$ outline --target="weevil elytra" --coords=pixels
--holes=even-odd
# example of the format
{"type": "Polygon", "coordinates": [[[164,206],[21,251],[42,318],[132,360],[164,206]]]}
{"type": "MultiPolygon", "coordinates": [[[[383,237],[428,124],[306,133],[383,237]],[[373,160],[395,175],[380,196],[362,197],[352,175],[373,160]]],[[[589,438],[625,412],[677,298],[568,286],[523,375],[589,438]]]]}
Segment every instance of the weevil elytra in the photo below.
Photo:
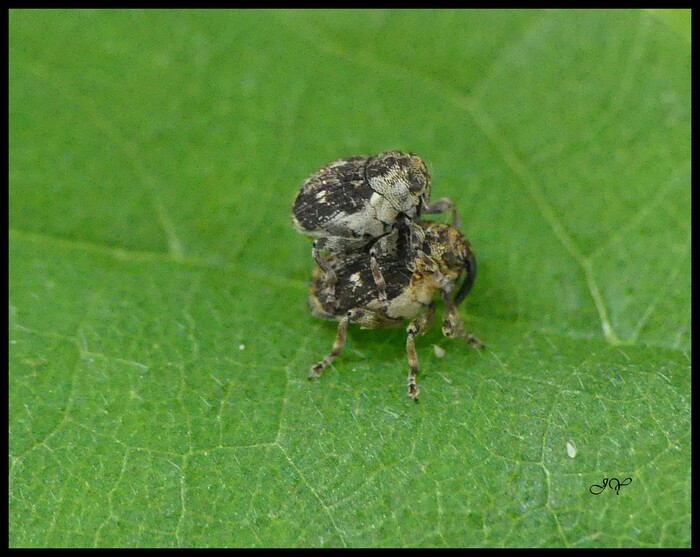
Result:
{"type": "MultiPolygon", "coordinates": [[[[292,219],[296,230],[315,238],[311,255],[326,273],[323,296],[328,304],[338,305],[334,292],[337,281],[330,261],[339,253],[348,253],[363,249],[377,239],[398,228],[410,241],[411,224],[423,214],[432,214],[451,211],[453,226],[460,227],[456,207],[450,198],[442,198],[430,203],[431,178],[425,162],[416,154],[392,150],[373,156],[357,156],[335,161],[321,168],[307,177],[295,199],[292,210],[292,219]]],[[[373,251],[368,252],[381,301],[386,302],[385,284],[373,251]]]]}
{"type": "Polygon", "coordinates": [[[315,269],[309,295],[309,305],[313,314],[322,319],[340,321],[332,350],[319,362],[311,368],[310,378],[320,377],[327,366],[341,353],[346,340],[348,325],[353,322],[362,328],[375,329],[400,326],[408,319],[406,348],[409,367],[408,382],[408,396],[415,400],[420,396],[416,380],[419,369],[419,363],[415,347],[415,337],[424,334],[429,328],[435,313],[435,297],[438,292],[445,306],[442,330],[444,336],[451,338],[464,338],[472,346],[483,347],[483,343],[475,337],[466,333],[457,307],[472,288],[476,275],[476,260],[469,243],[459,230],[449,225],[435,222],[412,223],[413,247],[406,246],[404,236],[396,229],[377,240],[372,246],[376,256],[376,261],[385,281],[386,300],[379,300],[373,269],[369,263],[366,249],[331,256],[327,261],[335,276],[335,303],[329,303],[325,295],[328,274],[321,268],[315,269]]]}

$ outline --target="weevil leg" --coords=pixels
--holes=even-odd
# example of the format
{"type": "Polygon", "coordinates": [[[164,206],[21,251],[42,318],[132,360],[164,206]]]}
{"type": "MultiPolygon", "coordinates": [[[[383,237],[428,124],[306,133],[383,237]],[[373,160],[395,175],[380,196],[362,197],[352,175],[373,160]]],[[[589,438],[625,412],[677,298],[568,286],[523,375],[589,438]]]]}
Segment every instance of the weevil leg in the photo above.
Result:
{"type": "Polygon", "coordinates": [[[450,292],[444,290],[441,292],[445,308],[442,329],[443,335],[448,338],[462,338],[466,340],[470,346],[478,348],[484,348],[485,344],[479,339],[473,335],[466,333],[463,322],[453,301],[450,292]]]}
{"type": "Polygon", "coordinates": [[[397,256],[402,259],[410,256],[413,252],[414,246],[419,245],[420,241],[415,236],[415,232],[416,228],[409,217],[403,213],[398,215],[397,220],[397,238],[396,242],[397,256]]]}
{"type": "Polygon", "coordinates": [[[416,378],[419,371],[419,362],[415,346],[415,337],[424,334],[429,328],[435,313],[435,304],[431,303],[426,312],[413,319],[407,328],[407,333],[406,348],[409,367],[409,372],[407,380],[408,390],[407,395],[414,400],[417,400],[420,392],[416,382],[416,378]]]}
{"type": "Polygon", "coordinates": [[[438,214],[450,211],[452,215],[452,225],[456,228],[460,228],[460,221],[456,206],[454,202],[451,198],[444,197],[433,201],[426,205],[425,206],[425,214],[438,214]]]}
{"type": "Polygon", "coordinates": [[[312,256],[319,266],[325,273],[325,281],[324,279],[325,288],[323,294],[326,305],[333,308],[338,307],[338,301],[335,296],[335,286],[337,283],[337,276],[329,261],[321,255],[322,244],[320,239],[313,242],[312,252],[312,256]]]}
{"type": "Polygon", "coordinates": [[[333,362],[334,359],[340,355],[346,342],[349,317],[346,315],[340,320],[337,331],[335,340],[331,352],[324,357],[320,362],[312,366],[308,379],[314,379],[320,377],[323,373],[324,369],[333,362]]]}
{"type": "Polygon", "coordinates": [[[377,290],[379,300],[383,306],[387,305],[386,283],[383,275],[378,265],[376,248],[372,247],[369,252],[370,260],[370,266],[371,270],[377,290]]]}

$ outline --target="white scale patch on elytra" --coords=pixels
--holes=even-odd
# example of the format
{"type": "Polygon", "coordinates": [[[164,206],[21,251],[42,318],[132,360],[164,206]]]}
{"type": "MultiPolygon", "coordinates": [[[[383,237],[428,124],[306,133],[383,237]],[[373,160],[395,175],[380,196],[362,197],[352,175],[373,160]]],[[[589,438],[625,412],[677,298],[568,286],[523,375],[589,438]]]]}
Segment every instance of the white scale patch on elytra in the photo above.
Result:
{"type": "Polygon", "coordinates": [[[340,218],[337,220],[359,236],[369,235],[373,237],[378,237],[385,233],[385,228],[383,223],[376,218],[377,213],[374,207],[370,205],[365,205],[363,210],[348,214],[339,213],[340,218]]]}
{"type": "Polygon", "coordinates": [[[349,276],[349,280],[352,284],[352,288],[353,292],[354,292],[356,288],[361,287],[363,283],[362,282],[361,277],[359,272],[355,272],[357,273],[354,273],[349,276]]]}

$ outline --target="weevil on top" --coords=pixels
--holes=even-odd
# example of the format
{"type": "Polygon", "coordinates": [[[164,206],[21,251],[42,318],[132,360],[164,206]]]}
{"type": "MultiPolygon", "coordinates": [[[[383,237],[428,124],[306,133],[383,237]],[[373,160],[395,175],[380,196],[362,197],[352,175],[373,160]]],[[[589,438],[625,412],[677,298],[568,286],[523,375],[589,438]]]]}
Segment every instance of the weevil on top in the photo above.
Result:
{"type": "Polygon", "coordinates": [[[468,241],[458,229],[459,221],[454,203],[447,197],[430,203],[431,180],[425,163],[415,154],[396,151],[388,151],[372,157],[354,157],[333,162],[312,174],[304,182],[293,205],[293,222],[299,231],[315,238],[311,254],[318,264],[313,274],[309,302],[313,314],[320,318],[339,321],[335,342],[330,353],[312,367],[310,378],[316,378],[342,352],[350,322],[365,328],[397,327],[408,319],[406,347],[409,366],[408,395],[416,401],[420,392],[416,382],[419,366],[414,339],[427,331],[434,317],[436,296],[438,292],[445,306],[442,331],[446,337],[465,338],[471,346],[483,347],[483,343],[466,332],[456,308],[471,289],[476,276],[476,261],[468,241]],[[452,212],[452,225],[420,220],[421,215],[446,212],[452,212]]]}
{"type": "MultiPolygon", "coordinates": [[[[420,157],[412,153],[391,150],[372,156],[357,156],[335,161],[317,170],[304,181],[293,204],[292,217],[296,230],[315,238],[311,255],[327,275],[324,297],[329,304],[335,303],[334,291],[337,280],[329,263],[330,254],[347,253],[361,249],[396,228],[411,241],[413,224],[423,213],[432,214],[451,211],[454,226],[459,227],[457,211],[451,199],[442,198],[430,203],[431,178],[426,165],[420,157]]],[[[370,249],[368,254],[381,301],[386,302],[383,280],[376,264],[376,253],[370,249]]]]}

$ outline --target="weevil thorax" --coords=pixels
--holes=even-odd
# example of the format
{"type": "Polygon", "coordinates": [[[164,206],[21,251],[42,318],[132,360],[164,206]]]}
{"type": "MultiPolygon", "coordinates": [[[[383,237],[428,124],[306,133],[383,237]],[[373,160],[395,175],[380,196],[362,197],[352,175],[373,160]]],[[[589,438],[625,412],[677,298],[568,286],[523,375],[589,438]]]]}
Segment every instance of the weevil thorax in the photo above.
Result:
{"type": "Polygon", "coordinates": [[[365,171],[365,178],[374,194],[370,200],[370,204],[375,208],[378,218],[383,219],[384,214],[404,213],[411,218],[419,217],[421,202],[427,204],[430,192],[431,180],[427,167],[422,159],[413,153],[406,153],[399,151],[387,151],[369,159],[365,171]]]}

